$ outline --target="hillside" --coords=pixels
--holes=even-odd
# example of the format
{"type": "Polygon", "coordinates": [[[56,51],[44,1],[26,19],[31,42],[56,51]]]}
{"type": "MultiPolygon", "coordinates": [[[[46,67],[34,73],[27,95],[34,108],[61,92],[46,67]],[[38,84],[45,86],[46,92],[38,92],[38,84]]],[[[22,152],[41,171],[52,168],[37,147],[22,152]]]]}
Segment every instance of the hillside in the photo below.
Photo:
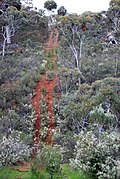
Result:
{"type": "Polygon", "coordinates": [[[119,179],[120,175],[119,170],[120,155],[119,157],[120,139],[120,46],[120,0],[111,0],[108,11],[96,13],[90,12],[85,12],[81,15],[73,14],[68,14],[63,7],[58,11],[58,15],[52,15],[52,20],[50,23],[50,17],[46,17],[42,11],[38,12],[31,10],[20,5],[19,9],[8,0],[8,7],[4,10],[4,1],[0,5],[0,84],[0,166],[10,166],[19,161],[29,161],[31,155],[39,155],[38,159],[46,166],[42,154],[46,152],[51,160],[58,160],[53,157],[51,153],[58,155],[58,150],[62,152],[62,164],[67,163],[74,170],[80,170],[91,174],[99,179],[104,176],[108,179],[119,179]]]}

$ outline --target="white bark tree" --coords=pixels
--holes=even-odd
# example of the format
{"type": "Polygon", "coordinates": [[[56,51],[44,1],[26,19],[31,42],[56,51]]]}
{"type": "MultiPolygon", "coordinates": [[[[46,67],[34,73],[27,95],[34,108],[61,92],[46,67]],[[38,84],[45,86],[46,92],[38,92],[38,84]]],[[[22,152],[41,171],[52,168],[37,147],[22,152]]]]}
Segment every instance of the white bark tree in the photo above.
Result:
{"type": "Polygon", "coordinates": [[[50,27],[52,23],[53,20],[51,12],[53,12],[51,11],[57,8],[57,5],[55,1],[53,0],[47,0],[44,4],[44,8],[47,9],[48,13],[48,27],[50,27]]]}
{"type": "Polygon", "coordinates": [[[2,35],[3,39],[3,44],[2,55],[2,59],[4,59],[5,54],[6,44],[11,44],[11,37],[13,37],[15,33],[15,30],[13,25],[11,26],[7,25],[4,27],[2,27],[2,33],[0,33],[2,35]]]}
{"type": "Polygon", "coordinates": [[[73,66],[75,68],[76,68],[79,74],[78,80],[79,86],[81,83],[81,79],[84,79],[84,75],[82,74],[81,65],[81,61],[83,53],[84,43],[86,37],[88,33],[87,28],[86,26],[90,26],[90,22],[87,22],[87,18],[85,24],[84,21],[85,17],[79,16],[72,14],[74,15],[69,15],[61,18],[61,20],[59,24],[58,24],[62,33],[64,37],[64,40],[66,44],[69,48],[72,54],[73,66]]]}
{"type": "Polygon", "coordinates": [[[120,0],[111,0],[110,2],[110,6],[107,12],[108,17],[112,22],[114,26],[114,32],[118,32],[120,27],[120,0]]]}

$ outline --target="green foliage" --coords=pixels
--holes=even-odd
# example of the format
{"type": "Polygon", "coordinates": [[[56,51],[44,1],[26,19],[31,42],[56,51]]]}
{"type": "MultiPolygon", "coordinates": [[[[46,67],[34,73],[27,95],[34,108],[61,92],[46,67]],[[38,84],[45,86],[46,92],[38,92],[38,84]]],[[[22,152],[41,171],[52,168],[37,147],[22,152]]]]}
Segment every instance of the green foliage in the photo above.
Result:
{"type": "Polygon", "coordinates": [[[0,179],[3,179],[10,178],[12,172],[8,169],[6,169],[3,170],[2,168],[2,172],[0,168],[0,170],[0,179]],[[4,173],[4,170],[6,171],[4,173]]]}
{"type": "MultiPolygon", "coordinates": [[[[33,128],[34,118],[30,106],[26,105],[24,106],[22,103],[21,109],[19,105],[19,112],[17,108],[17,110],[8,110],[6,115],[6,112],[1,113],[0,124],[1,122],[1,128],[0,145],[1,145],[0,149],[1,149],[0,153],[0,157],[1,165],[10,165],[15,163],[16,161],[21,160],[27,160],[27,159],[30,155],[30,145],[32,144],[33,128]]],[[[17,105],[19,104],[14,104],[17,105]]]]}
{"type": "Polygon", "coordinates": [[[64,6],[62,6],[57,10],[58,14],[59,15],[63,16],[66,15],[67,11],[64,6]]]}
{"type": "Polygon", "coordinates": [[[110,2],[110,6],[119,5],[120,5],[120,0],[111,0],[110,2]]]}
{"type": "Polygon", "coordinates": [[[53,56],[53,52],[54,51],[50,50],[48,52],[48,58],[54,57],[53,56]]]}
{"type": "MultiPolygon", "coordinates": [[[[20,177],[23,179],[39,179],[39,177],[40,175],[40,179],[42,175],[42,179],[50,179],[50,177],[48,173],[47,173],[45,169],[41,168],[38,168],[41,170],[37,170],[36,172],[36,170],[34,167],[36,173],[37,171],[40,173],[41,171],[41,174],[39,175],[33,174],[33,171],[25,172],[20,172],[12,169],[12,168],[11,168],[4,167],[0,168],[0,179],[7,179],[7,178],[11,179],[15,178],[13,179],[18,179],[20,177]]],[[[75,171],[70,168],[68,164],[65,164],[61,166],[63,171],[63,172],[59,174],[61,175],[57,174],[54,177],[54,179],[79,179],[77,178],[82,179],[90,179],[92,178],[88,175],[82,172],[75,170],[75,171]]],[[[33,163],[35,162],[33,161],[32,161],[33,163]]],[[[33,167],[33,164],[32,165],[33,167]]]]}
{"type": "Polygon", "coordinates": [[[119,98],[120,99],[119,89],[120,83],[120,79],[118,78],[106,78],[106,79],[99,81],[95,81],[97,82],[93,83],[92,87],[94,92],[95,92],[95,98],[96,102],[94,103],[98,104],[102,104],[104,105],[105,103],[109,103],[110,107],[110,109],[118,118],[119,120],[119,111],[120,113],[119,108],[120,102],[119,98]]]}
{"type": "Polygon", "coordinates": [[[119,77],[120,66],[119,57],[119,49],[118,45],[114,45],[109,48],[106,36],[108,31],[112,31],[115,27],[115,38],[119,44],[119,36],[116,37],[116,36],[119,32],[119,17],[116,16],[118,15],[120,11],[116,11],[116,15],[111,16],[111,12],[107,17],[107,13],[103,12],[98,13],[86,12],[81,15],[71,14],[64,17],[59,18],[60,21],[58,26],[59,26],[61,34],[60,35],[60,43],[59,48],[60,52],[58,55],[59,62],[60,68],[70,68],[75,69],[76,67],[75,57],[74,53],[76,52],[78,59],[79,66],[81,73],[84,78],[84,79],[85,80],[81,79],[82,84],[84,82],[90,83],[89,84],[96,80],[101,79],[108,77],[119,77]],[[80,53],[80,49],[79,49],[81,41],[83,41],[83,46],[81,46],[82,50],[82,55],[80,58],[78,57],[80,53]],[[85,32],[82,29],[82,25],[84,24],[86,28],[85,32]],[[72,49],[73,45],[74,43],[74,48],[72,49]],[[77,31],[76,29],[77,26],[77,31]]]}
{"type": "Polygon", "coordinates": [[[41,75],[45,74],[46,71],[45,66],[44,64],[43,66],[41,66],[38,70],[38,71],[41,75]]]}
{"type": "Polygon", "coordinates": [[[31,164],[32,168],[33,179],[35,177],[41,178],[39,177],[45,177],[45,173],[43,174],[42,170],[46,170],[49,174],[51,179],[55,177],[54,176],[56,173],[59,174],[60,170],[61,156],[59,150],[56,146],[52,147],[53,146],[43,146],[38,153],[36,157],[32,162],[31,164]]]}
{"type": "Polygon", "coordinates": [[[23,178],[21,179],[30,179],[31,177],[31,173],[29,172],[19,172],[15,170],[11,169],[13,168],[1,167],[0,170],[0,179],[9,179],[7,178],[11,179],[15,178],[13,179],[17,179],[21,177],[23,178]]]}
{"type": "Polygon", "coordinates": [[[49,81],[53,80],[54,76],[55,75],[53,71],[47,71],[46,74],[46,79],[49,81]]]}
{"type": "Polygon", "coordinates": [[[43,62],[44,57],[43,55],[43,51],[42,47],[36,48],[35,47],[32,49],[26,49],[25,53],[18,56],[9,56],[9,59],[6,55],[5,59],[0,61],[1,69],[1,81],[2,85],[0,87],[0,105],[1,109],[0,114],[0,121],[1,125],[0,132],[0,145],[2,145],[0,153],[0,160],[2,165],[10,165],[14,163],[18,160],[27,160],[28,156],[30,156],[30,147],[33,142],[33,131],[34,126],[35,118],[31,103],[31,99],[33,91],[36,85],[36,82],[40,80],[40,76],[39,68],[43,62]],[[5,70],[5,66],[9,66],[9,70],[5,70]]]}
{"type": "Polygon", "coordinates": [[[40,161],[40,157],[39,160],[37,157],[35,158],[31,161],[31,178],[34,179],[40,179],[44,177],[43,167],[41,162],[43,161],[40,161]],[[41,167],[40,165],[41,163],[41,167]]]}
{"type": "Polygon", "coordinates": [[[49,60],[47,64],[48,66],[48,70],[52,71],[54,68],[54,63],[53,62],[49,60]]]}
{"type": "Polygon", "coordinates": [[[12,134],[12,138],[15,134],[15,136],[19,135],[20,139],[24,143],[29,146],[30,145],[32,144],[33,129],[34,119],[34,113],[32,109],[32,106],[30,105],[24,104],[26,105],[22,104],[18,108],[18,104],[14,103],[16,104],[13,104],[15,109],[13,110],[14,109],[9,110],[11,109],[4,111],[6,110],[1,110],[0,116],[1,114],[0,121],[1,125],[0,134],[0,141],[1,143],[4,137],[10,138],[8,137],[11,136],[11,132],[12,134]]]}
{"type": "Polygon", "coordinates": [[[56,148],[52,148],[54,147],[50,148],[49,147],[48,152],[46,156],[47,158],[46,169],[50,175],[51,177],[51,179],[52,179],[55,174],[55,173],[59,173],[60,171],[61,156],[58,149],[56,148]]]}
{"type": "Polygon", "coordinates": [[[79,72],[76,67],[75,69],[74,67],[74,69],[69,67],[65,68],[66,67],[62,67],[59,71],[59,77],[61,84],[61,89],[64,95],[65,94],[71,93],[75,90],[77,90],[79,85],[78,84],[78,77],[79,77],[84,80],[84,77],[79,72]]]}
{"type": "Polygon", "coordinates": [[[99,52],[100,54],[102,50],[103,52],[103,48],[102,44],[98,43],[94,45],[93,48],[93,52],[95,53],[99,52]]]}
{"type": "Polygon", "coordinates": [[[111,125],[110,126],[114,124],[115,122],[115,116],[108,111],[106,113],[105,111],[102,107],[101,104],[99,107],[95,107],[90,113],[90,117],[91,123],[95,122],[100,124],[103,125],[109,125],[107,126],[111,125]]]}
{"type": "Polygon", "coordinates": [[[104,80],[100,80],[95,82],[91,85],[86,84],[82,84],[79,89],[72,93],[70,93],[66,95],[62,95],[62,96],[59,100],[59,105],[57,108],[55,105],[55,112],[56,126],[57,124],[56,130],[60,131],[60,133],[57,133],[57,141],[62,141],[60,146],[66,146],[66,150],[64,148],[64,151],[69,151],[70,152],[66,152],[66,160],[72,153],[73,155],[73,151],[75,143],[74,141],[73,134],[77,134],[83,129],[84,129],[86,125],[88,128],[94,124],[98,126],[98,130],[103,130],[110,129],[115,130],[115,128],[119,126],[120,113],[119,109],[120,103],[119,97],[120,99],[119,93],[120,79],[112,78],[105,78],[104,80]]]}
{"type": "Polygon", "coordinates": [[[77,143],[76,145],[75,154],[75,158],[73,159],[71,159],[71,166],[75,169],[81,169],[84,171],[86,171],[91,173],[99,179],[105,178],[108,179],[117,179],[120,177],[119,168],[120,159],[119,152],[118,153],[120,146],[120,134],[117,132],[110,132],[112,133],[106,132],[101,132],[101,139],[96,137],[96,136],[93,131],[82,131],[81,133],[76,136],[77,143]]]}
{"type": "Polygon", "coordinates": [[[57,8],[57,5],[55,1],[53,0],[49,0],[44,3],[44,8],[45,8],[50,11],[57,8]]]}
{"type": "MultiPolygon", "coordinates": [[[[81,168],[86,172],[90,172],[99,178],[116,179],[120,178],[119,169],[119,165],[120,161],[119,156],[119,133],[115,131],[119,125],[120,115],[120,78],[119,45],[108,46],[106,39],[107,32],[112,30],[118,43],[119,44],[119,14],[120,10],[119,5],[119,0],[111,0],[110,7],[107,12],[94,13],[90,12],[86,12],[81,15],[73,14],[66,14],[66,10],[62,5],[58,11],[58,15],[62,15],[62,17],[56,15],[56,20],[52,28],[57,26],[59,31],[59,49],[55,49],[58,56],[59,74],[61,99],[55,103],[54,109],[55,117],[54,117],[56,126],[54,133],[55,142],[60,144],[62,152],[63,162],[69,161],[69,159],[75,157],[71,162],[76,170],[72,170],[68,167],[62,166],[62,172],[60,168],[61,158],[59,150],[54,147],[48,146],[43,147],[37,156],[31,164],[32,168],[31,174],[26,178],[57,178],[81,179],[90,178],[81,173],[81,168]],[[95,127],[94,132],[85,130],[86,126],[88,130],[93,124],[95,127]],[[76,139],[73,134],[78,134],[76,139]],[[101,132],[109,129],[109,132],[101,132]],[[84,132],[81,132],[82,128],[84,132]],[[77,146],[75,146],[77,140],[77,146]],[[76,149],[74,154],[74,149],[76,149]]],[[[47,17],[42,13],[35,12],[23,7],[19,11],[16,6],[12,6],[0,15],[0,27],[10,25],[15,31],[12,41],[22,48],[23,53],[19,54],[5,54],[4,60],[0,60],[0,84],[1,82],[0,91],[0,125],[0,143],[1,147],[0,156],[1,165],[8,165],[12,164],[18,160],[26,160],[30,153],[30,148],[32,141],[34,122],[34,113],[31,106],[31,99],[37,82],[41,79],[41,75],[46,73],[47,80],[53,80],[54,76],[52,58],[55,55],[53,49],[49,50],[45,57],[49,58],[47,63],[44,57],[43,43],[47,38],[49,34],[48,32],[47,17]]],[[[46,96],[47,90],[43,86],[40,104],[41,121],[41,141],[45,141],[48,129],[48,110],[46,96]]],[[[44,7],[50,11],[57,8],[57,4],[53,1],[46,1],[44,7]]],[[[18,178],[20,174],[15,176],[12,173],[1,176],[11,179],[18,178]]],[[[10,46],[6,46],[6,52],[13,48],[10,46]]],[[[13,1],[9,0],[9,5],[13,5],[13,1]]],[[[57,89],[54,90],[57,94],[57,89]]],[[[53,96],[56,98],[56,94],[53,96]]]]}
{"type": "MultiPolygon", "coordinates": [[[[27,75],[24,75],[23,79],[21,81],[21,87],[25,88],[28,89],[26,88],[31,89],[31,93],[34,88],[35,88],[36,84],[34,80],[33,81],[33,76],[29,74],[25,74],[27,75]],[[24,85],[24,86],[23,87],[23,85],[24,85]]],[[[26,92],[27,94],[27,91],[26,92]]]]}
{"type": "Polygon", "coordinates": [[[71,165],[66,164],[65,163],[62,167],[64,175],[65,178],[66,176],[66,179],[79,179],[77,178],[82,179],[92,179],[90,176],[79,170],[74,170],[74,169],[69,166],[71,165]]]}
{"type": "Polygon", "coordinates": [[[10,165],[16,163],[16,162],[21,160],[22,161],[27,160],[30,155],[30,148],[20,140],[20,133],[17,134],[19,135],[15,135],[14,130],[8,138],[7,138],[4,136],[2,140],[0,142],[0,167],[1,165],[5,166],[10,165]]]}
{"type": "MultiPolygon", "coordinates": [[[[47,36],[47,17],[44,16],[35,11],[31,11],[26,8],[22,8],[19,12],[16,8],[12,6],[8,8],[7,9],[4,13],[3,12],[0,16],[0,26],[5,28],[6,25],[10,25],[9,26],[12,32],[13,31],[15,32],[10,35],[13,36],[14,36],[14,42],[22,45],[23,47],[23,43],[24,41],[24,45],[28,39],[30,40],[29,43],[32,47],[37,42],[39,42],[39,44],[45,40],[47,36]],[[43,39],[42,37],[43,35],[43,39]]],[[[0,32],[3,34],[3,33],[1,30],[0,32]]],[[[3,41],[1,38],[1,42],[3,41]]],[[[27,44],[28,46],[28,43],[27,44]]]]}
{"type": "Polygon", "coordinates": [[[46,88],[43,86],[42,89],[42,94],[46,96],[47,92],[46,88]]]}
{"type": "Polygon", "coordinates": [[[41,138],[42,142],[46,142],[45,141],[47,135],[48,129],[48,123],[49,119],[48,114],[48,109],[47,105],[48,105],[46,100],[45,97],[47,93],[46,88],[44,87],[42,87],[42,92],[40,104],[41,116],[41,138]]]}

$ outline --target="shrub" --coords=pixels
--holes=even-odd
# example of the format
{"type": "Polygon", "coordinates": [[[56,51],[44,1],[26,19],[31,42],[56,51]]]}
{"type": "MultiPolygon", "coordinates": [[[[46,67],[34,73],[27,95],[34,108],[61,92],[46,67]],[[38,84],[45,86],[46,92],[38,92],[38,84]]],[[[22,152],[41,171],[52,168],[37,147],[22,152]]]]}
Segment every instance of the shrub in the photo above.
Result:
{"type": "Polygon", "coordinates": [[[54,72],[53,71],[49,71],[46,73],[46,77],[48,81],[52,81],[54,78],[54,72]]]}
{"type": "Polygon", "coordinates": [[[8,138],[4,136],[1,142],[0,143],[0,165],[6,166],[7,165],[13,164],[20,160],[23,161],[27,159],[30,155],[30,148],[20,140],[20,135],[18,135],[14,137],[11,134],[8,138]]]}
{"type": "Polygon", "coordinates": [[[52,71],[54,68],[54,63],[49,60],[48,63],[48,70],[52,71]]]}
{"type": "Polygon", "coordinates": [[[52,179],[55,174],[55,173],[59,173],[60,171],[61,156],[58,150],[58,148],[57,150],[54,146],[54,148],[50,147],[47,153],[46,158],[47,156],[46,164],[46,168],[51,177],[51,179],[52,179]]]}
{"type": "Polygon", "coordinates": [[[38,71],[34,74],[33,79],[35,82],[39,82],[41,78],[41,76],[39,72],[40,71],[38,71]]]}
{"type": "Polygon", "coordinates": [[[44,175],[43,174],[42,170],[44,169],[44,171],[46,170],[49,174],[51,179],[52,179],[55,174],[58,174],[59,176],[60,171],[61,155],[59,151],[58,147],[54,146],[55,147],[49,146],[43,146],[40,150],[37,155],[34,159],[31,164],[32,168],[32,174],[35,178],[35,175],[38,179],[39,178],[44,175]]]}
{"type": "Polygon", "coordinates": [[[116,132],[109,133],[107,132],[102,132],[101,135],[101,139],[99,139],[95,136],[93,132],[91,131],[84,132],[82,131],[79,135],[75,136],[77,137],[77,142],[75,150],[75,158],[70,160],[71,166],[75,169],[81,169],[86,172],[86,171],[92,173],[93,175],[98,177],[98,179],[104,179],[102,178],[109,179],[119,179],[120,177],[119,167],[120,159],[119,153],[120,149],[120,134],[116,132]]]}
{"type": "Polygon", "coordinates": [[[43,67],[40,67],[39,71],[41,75],[45,74],[46,71],[45,66],[41,66],[43,67]]]}
{"type": "Polygon", "coordinates": [[[47,95],[47,91],[45,87],[43,85],[42,88],[42,93],[45,97],[47,95]]]}
{"type": "Polygon", "coordinates": [[[53,52],[54,51],[50,50],[48,52],[48,58],[52,58],[53,54],[53,52]]]}
{"type": "Polygon", "coordinates": [[[48,105],[46,100],[47,99],[43,97],[47,94],[46,88],[43,86],[42,89],[42,93],[40,102],[41,110],[41,120],[42,118],[41,123],[41,139],[44,143],[45,142],[48,130],[48,123],[49,119],[48,114],[48,105]]]}
{"type": "Polygon", "coordinates": [[[93,122],[98,122],[100,124],[102,125],[100,126],[104,125],[109,126],[109,127],[113,125],[116,121],[115,119],[115,115],[114,115],[110,112],[109,111],[105,111],[101,105],[96,107],[90,112],[90,121],[93,122]]]}
{"type": "Polygon", "coordinates": [[[40,166],[40,161],[36,156],[36,159],[35,157],[33,161],[32,159],[31,166],[31,179],[40,179],[44,177],[44,174],[41,167],[40,166]]]}

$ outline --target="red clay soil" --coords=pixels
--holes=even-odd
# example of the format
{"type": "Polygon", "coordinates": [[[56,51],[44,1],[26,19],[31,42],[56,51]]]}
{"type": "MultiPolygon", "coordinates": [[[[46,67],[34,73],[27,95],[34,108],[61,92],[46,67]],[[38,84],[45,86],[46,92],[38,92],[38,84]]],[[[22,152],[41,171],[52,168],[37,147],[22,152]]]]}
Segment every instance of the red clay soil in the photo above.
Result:
{"type": "Polygon", "coordinates": [[[30,163],[26,165],[23,165],[17,166],[10,168],[16,170],[20,172],[27,172],[31,170],[31,166],[30,163]]]}
{"type": "MultiPolygon", "coordinates": [[[[34,130],[34,146],[36,146],[40,143],[40,139],[41,121],[41,116],[40,103],[42,92],[43,86],[45,90],[46,88],[47,93],[45,99],[47,100],[48,116],[49,119],[48,124],[48,129],[46,139],[46,144],[51,144],[53,143],[52,139],[53,135],[53,130],[55,127],[54,123],[53,108],[52,106],[53,102],[53,91],[55,86],[58,85],[57,69],[56,64],[57,58],[56,49],[58,46],[58,30],[56,29],[54,29],[54,32],[51,32],[48,41],[45,45],[45,48],[46,56],[48,56],[48,53],[51,49],[53,53],[52,57],[52,61],[54,64],[54,70],[53,68],[54,75],[53,80],[48,81],[46,78],[46,74],[43,74],[41,79],[37,84],[35,88],[35,94],[32,99],[32,103],[35,111],[36,117],[35,125],[34,130]]],[[[46,72],[47,70],[47,66],[49,65],[46,65],[46,72]]]]}

